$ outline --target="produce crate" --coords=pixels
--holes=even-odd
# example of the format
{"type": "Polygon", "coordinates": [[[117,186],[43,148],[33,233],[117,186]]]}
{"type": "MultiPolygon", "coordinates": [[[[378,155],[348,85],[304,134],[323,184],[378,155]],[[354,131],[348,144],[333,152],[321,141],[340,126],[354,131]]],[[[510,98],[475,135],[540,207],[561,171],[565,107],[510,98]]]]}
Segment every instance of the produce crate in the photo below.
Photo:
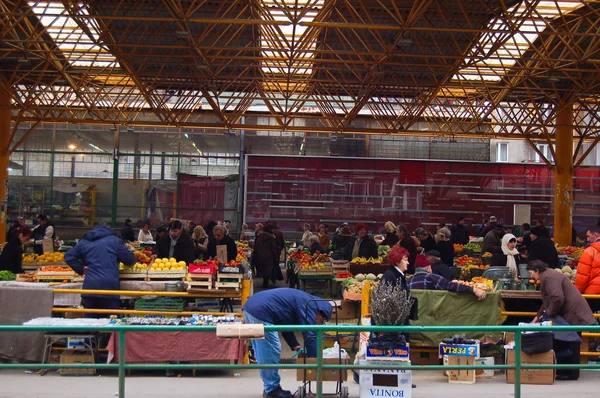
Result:
{"type": "Polygon", "coordinates": [[[147,271],[144,271],[140,272],[119,272],[119,279],[123,279],[144,280],[147,278],[148,273],[147,271]]]}
{"type": "Polygon", "coordinates": [[[71,280],[75,278],[77,274],[73,271],[69,272],[39,272],[39,270],[36,274],[35,279],[39,281],[40,280],[50,280],[54,281],[71,280]]]}
{"type": "Polygon", "coordinates": [[[208,291],[214,289],[214,284],[216,276],[212,274],[188,274],[187,290],[189,291],[191,290],[195,291],[204,290],[208,291]]]}
{"type": "Polygon", "coordinates": [[[158,297],[156,298],[144,298],[138,299],[135,303],[135,310],[150,311],[183,311],[184,307],[184,301],[180,299],[168,297],[158,297]]]}
{"type": "Polygon", "coordinates": [[[243,275],[239,274],[228,274],[224,273],[224,274],[219,273],[217,276],[217,280],[215,283],[215,288],[218,290],[230,290],[241,291],[242,285],[243,275]]]}
{"type": "Polygon", "coordinates": [[[300,268],[298,272],[299,275],[333,275],[333,268],[330,266],[324,268],[316,269],[300,268]]]}
{"type": "Polygon", "coordinates": [[[188,271],[184,270],[178,271],[174,270],[164,271],[155,271],[149,270],[148,273],[147,278],[150,279],[185,279],[188,271]]]}
{"type": "MultiPolygon", "coordinates": [[[[93,355],[88,353],[80,353],[75,350],[68,350],[63,352],[60,356],[60,364],[90,364],[95,363],[93,355]]],[[[95,375],[97,370],[93,369],[85,369],[65,368],[61,368],[59,372],[61,376],[74,376],[95,375]]]]}

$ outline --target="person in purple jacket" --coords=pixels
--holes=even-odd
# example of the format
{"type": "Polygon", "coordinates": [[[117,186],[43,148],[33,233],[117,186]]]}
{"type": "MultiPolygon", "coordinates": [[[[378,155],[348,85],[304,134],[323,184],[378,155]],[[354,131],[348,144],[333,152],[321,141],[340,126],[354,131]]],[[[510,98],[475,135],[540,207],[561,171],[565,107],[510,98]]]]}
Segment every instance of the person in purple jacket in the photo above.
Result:
{"type": "MultiPolygon", "coordinates": [[[[136,260],[135,256],[125,245],[120,237],[110,228],[104,225],[99,225],[90,230],[79,243],[65,254],[64,260],[74,271],[81,275],[85,275],[82,289],[101,290],[119,290],[120,286],[119,279],[119,260],[127,265],[133,265],[136,260]]],[[[119,296],[107,295],[82,294],[84,308],[97,309],[118,309],[120,305],[119,296]]],[[[85,317],[106,317],[109,315],[85,313],[85,317]]]]}
{"type": "MultiPolygon", "coordinates": [[[[330,319],[332,314],[332,308],[328,301],[300,290],[288,288],[280,288],[258,292],[250,297],[246,302],[243,308],[245,323],[250,324],[279,325],[319,325],[330,319]]],[[[278,333],[270,330],[262,340],[253,340],[254,354],[258,364],[279,364],[281,355],[281,345],[278,333]]],[[[260,375],[264,385],[263,397],[276,398],[289,398],[295,396],[288,390],[283,390],[280,385],[280,377],[277,369],[260,369],[260,375]]],[[[307,357],[316,357],[316,333],[312,332],[303,333],[307,357]]],[[[301,347],[293,332],[281,332],[282,336],[292,350],[299,351],[301,347]]]]}

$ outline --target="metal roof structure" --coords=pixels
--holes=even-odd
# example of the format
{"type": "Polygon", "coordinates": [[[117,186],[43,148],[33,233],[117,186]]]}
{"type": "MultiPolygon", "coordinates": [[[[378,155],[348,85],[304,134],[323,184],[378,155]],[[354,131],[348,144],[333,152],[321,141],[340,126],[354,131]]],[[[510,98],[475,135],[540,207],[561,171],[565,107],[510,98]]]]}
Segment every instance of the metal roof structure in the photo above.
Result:
{"type": "Polygon", "coordinates": [[[333,134],[404,134],[553,140],[556,113],[568,106],[574,106],[574,134],[579,141],[599,141],[600,79],[600,1],[588,0],[541,1],[537,0],[397,0],[233,0],[213,1],[191,0],[132,0],[48,1],[0,0],[0,85],[13,94],[13,135],[21,123],[63,123],[154,126],[209,129],[328,133],[333,134]]]}

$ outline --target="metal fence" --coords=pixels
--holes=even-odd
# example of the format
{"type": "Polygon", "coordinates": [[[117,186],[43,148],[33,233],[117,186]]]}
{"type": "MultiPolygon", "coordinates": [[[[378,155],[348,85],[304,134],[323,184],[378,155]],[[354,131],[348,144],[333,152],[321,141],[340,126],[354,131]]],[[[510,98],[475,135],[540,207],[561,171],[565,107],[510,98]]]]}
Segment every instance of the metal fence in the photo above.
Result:
{"type": "MultiPolygon", "coordinates": [[[[576,332],[586,331],[600,333],[600,326],[483,326],[399,326],[299,325],[264,325],[265,331],[290,332],[315,332],[317,344],[317,359],[315,364],[126,364],[126,348],[125,337],[127,332],[216,332],[217,326],[143,326],[111,325],[103,327],[91,326],[40,326],[0,325],[0,332],[38,332],[42,331],[59,333],[88,332],[115,332],[118,336],[118,363],[110,364],[63,364],[1,363],[0,369],[29,369],[33,368],[48,369],[118,369],[119,398],[126,398],[125,384],[126,370],[133,369],[229,369],[233,370],[250,369],[312,369],[316,371],[316,393],[319,398],[323,396],[323,370],[342,369],[350,370],[373,369],[375,365],[334,364],[323,364],[323,337],[325,332],[401,332],[405,333],[418,332],[448,332],[452,333],[469,332],[488,333],[515,332],[515,364],[497,365],[419,365],[401,366],[405,370],[463,370],[473,369],[514,370],[514,398],[521,398],[521,369],[600,369],[600,364],[521,364],[521,334],[528,331],[549,332],[567,331],[576,332]]],[[[388,365],[376,365],[377,370],[397,370],[399,366],[392,363],[388,365]]]]}

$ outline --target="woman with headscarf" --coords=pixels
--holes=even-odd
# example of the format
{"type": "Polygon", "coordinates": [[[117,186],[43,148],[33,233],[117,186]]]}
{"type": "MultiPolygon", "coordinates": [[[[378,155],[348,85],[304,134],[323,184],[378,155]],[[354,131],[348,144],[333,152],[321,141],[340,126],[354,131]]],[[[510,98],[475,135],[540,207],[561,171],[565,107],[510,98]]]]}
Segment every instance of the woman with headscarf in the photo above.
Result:
{"type": "Polygon", "coordinates": [[[517,240],[515,236],[511,234],[505,234],[501,241],[501,249],[495,252],[492,257],[491,262],[491,266],[507,266],[512,274],[516,275],[518,274],[518,270],[517,266],[520,261],[519,251],[516,248],[517,240]]]}

